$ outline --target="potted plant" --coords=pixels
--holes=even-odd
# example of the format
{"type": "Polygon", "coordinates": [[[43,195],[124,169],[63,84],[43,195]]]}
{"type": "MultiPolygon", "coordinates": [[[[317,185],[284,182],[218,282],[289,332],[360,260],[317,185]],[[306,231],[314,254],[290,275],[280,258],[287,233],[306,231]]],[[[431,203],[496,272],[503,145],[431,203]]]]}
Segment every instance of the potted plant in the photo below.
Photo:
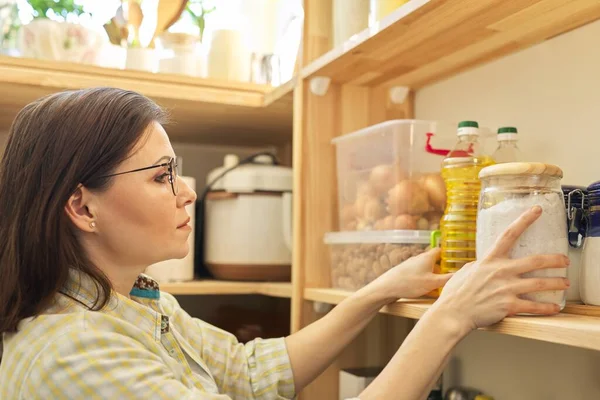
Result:
{"type": "Polygon", "coordinates": [[[76,4],[74,0],[29,0],[27,1],[32,9],[32,11],[34,18],[48,18],[52,15],[60,19],[66,20],[69,14],[77,16],[85,13],[82,5],[76,4]]]}
{"type": "Polygon", "coordinates": [[[73,0],[28,0],[32,20],[21,28],[19,32],[19,45],[22,55],[26,57],[91,64],[96,64],[101,49],[107,40],[104,32],[70,22],[66,20],[77,20],[80,16],[87,14],[82,6],[78,4],[73,0]]]}
{"type": "Polygon", "coordinates": [[[10,54],[10,49],[16,48],[16,39],[18,30],[20,26],[20,21],[18,17],[18,8],[15,0],[0,0],[0,52],[10,54]]]}
{"type": "Polygon", "coordinates": [[[205,0],[189,0],[186,5],[185,10],[192,19],[194,23],[199,29],[199,41],[202,42],[204,32],[206,24],[206,16],[216,10],[214,6],[209,8],[205,8],[205,0]]]}

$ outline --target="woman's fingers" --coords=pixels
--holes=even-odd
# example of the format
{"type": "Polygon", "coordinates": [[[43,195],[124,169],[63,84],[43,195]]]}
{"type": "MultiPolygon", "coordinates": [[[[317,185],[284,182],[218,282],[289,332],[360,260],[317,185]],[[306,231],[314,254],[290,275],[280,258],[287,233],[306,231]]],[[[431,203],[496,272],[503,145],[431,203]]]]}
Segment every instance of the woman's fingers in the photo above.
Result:
{"type": "Polygon", "coordinates": [[[429,250],[425,252],[418,255],[417,257],[422,258],[427,258],[430,262],[432,266],[440,259],[441,253],[441,248],[437,247],[435,248],[429,249],[429,250]]]}
{"type": "Polygon", "coordinates": [[[556,277],[551,278],[527,278],[519,280],[515,285],[515,292],[518,294],[522,294],[536,292],[556,290],[566,290],[570,285],[568,278],[556,277]]]}
{"type": "Polygon", "coordinates": [[[513,315],[523,313],[527,314],[546,315],[551,315],[556,314],[560,312],[560,308],[558,305],[550,303],[541,303],[525,300],[518,299],[515,303],[509,315],[513,315]]]}
{"type": "Polygon", "coordinates": [[[516,242],[526,229],[534,223],[538,219],[542,212],[541,207],[535,206],[522,214],[521,216],[508,227],[498,239],[485,258],[492,259],[505,257],[513,247],[516,242]]]}
{"type": "Polygon", "coordinates": [[[454,274],[453,273],[441,274],[432,273],[430,276],[431,283],[436,286],[434,288],[438,288],[444,285],[452,278],[454,274]]]}
{"type": "Polygon", "coordinates": [[[565,268],[570,265],[570,261],[568,257],[562,254],[555,254],[551,255],[537,255],[513,260],[506,268],[519,275],[530,272],[543,269],[561,268],[565,268]]]}

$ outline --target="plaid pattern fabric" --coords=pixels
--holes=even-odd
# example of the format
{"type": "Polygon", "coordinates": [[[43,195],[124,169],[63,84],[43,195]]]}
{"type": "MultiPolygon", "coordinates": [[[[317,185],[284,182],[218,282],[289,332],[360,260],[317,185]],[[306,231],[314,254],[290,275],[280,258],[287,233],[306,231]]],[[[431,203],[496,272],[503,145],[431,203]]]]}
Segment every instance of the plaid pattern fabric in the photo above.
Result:
{"type": "Polygon", "coordinates": [[[0,349],[0,400],[97,399],[155,399],[160,400],[203,399],[292,399],[295,395],[292,371],[284,339],[255,340],[245,345],[238,343],[233,335],[192,317],[183,311],[173,296],[160,291],[157,283],[147,276],[141,274],[131,293],[131,299],[114,293],[105,309],[97,312],[87,310],[98,292],[94,283],[82,274],[73,272],[68,284],[56,298],[54,303],[43,315],[21,321],[17,334],[4,334],[0,349]]]}

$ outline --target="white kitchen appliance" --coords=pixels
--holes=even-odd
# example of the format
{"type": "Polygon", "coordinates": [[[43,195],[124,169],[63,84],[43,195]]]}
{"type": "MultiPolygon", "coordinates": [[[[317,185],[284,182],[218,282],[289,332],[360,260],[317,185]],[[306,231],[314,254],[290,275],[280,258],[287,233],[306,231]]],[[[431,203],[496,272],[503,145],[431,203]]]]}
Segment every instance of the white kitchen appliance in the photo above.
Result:
{"type": "MultiPolygon", "coordinates": [[[[189,225],[193,228],[188,238],[189,248],[188,254],[183,259],[173,259],[164,261],[151,265],[144,272],[160,283],[165,282],[171,282],[190,281],[194,279],[194,255],[195,233],[195,204],[191,204],[185,207],[190,219],[189,225]]],[[[184,181],[192,190],[196,190],[196,181],[193,177],[179,176],[177,179],[184,181]]]]}
{"type": "Polygon", "coordinates": [[[204,213],[204,263],[209,272],[218,279],[245,280],[288,281],[291,276],[292,238],[292,196],[293,178],[291,168],[277,165],[274,156],[267,154],[259,154],[241,162],[236,155],[229,155],[225,157],[223,166],[208,173],[207,182],[209,190],[206,194],[204,213]]]}

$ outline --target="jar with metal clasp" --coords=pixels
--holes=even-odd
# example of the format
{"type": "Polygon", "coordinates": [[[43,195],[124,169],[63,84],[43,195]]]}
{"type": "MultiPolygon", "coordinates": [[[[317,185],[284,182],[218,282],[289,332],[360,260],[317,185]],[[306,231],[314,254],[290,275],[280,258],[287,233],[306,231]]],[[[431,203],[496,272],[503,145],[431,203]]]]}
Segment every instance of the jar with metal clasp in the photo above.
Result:
{"type": "Polygon", "coordinates": [[[587,188],[587,203],[588,203],[586,216],[587,220],[587,227],[585,235],[585,241],[583,246],[581,267],[580,274],[580,288],[581,300],[588,305],[600,305],[600,182],[595,182],[587,188]]]}
{"type": "Polygon", "coordinates": [[[562,185],[567,216],[567,224],[569,245],[568,256],[571,262],[567,272],[567,276],[570,281],[570,286],[567,291],[566,298],[567,301],[577,302],[581,300],[580,291],[580,274],[582,259],[582,253],[587,225],[587,216],[586,211],[588,207],[587,192],[587,188],[582,186],[562,185]]]}

